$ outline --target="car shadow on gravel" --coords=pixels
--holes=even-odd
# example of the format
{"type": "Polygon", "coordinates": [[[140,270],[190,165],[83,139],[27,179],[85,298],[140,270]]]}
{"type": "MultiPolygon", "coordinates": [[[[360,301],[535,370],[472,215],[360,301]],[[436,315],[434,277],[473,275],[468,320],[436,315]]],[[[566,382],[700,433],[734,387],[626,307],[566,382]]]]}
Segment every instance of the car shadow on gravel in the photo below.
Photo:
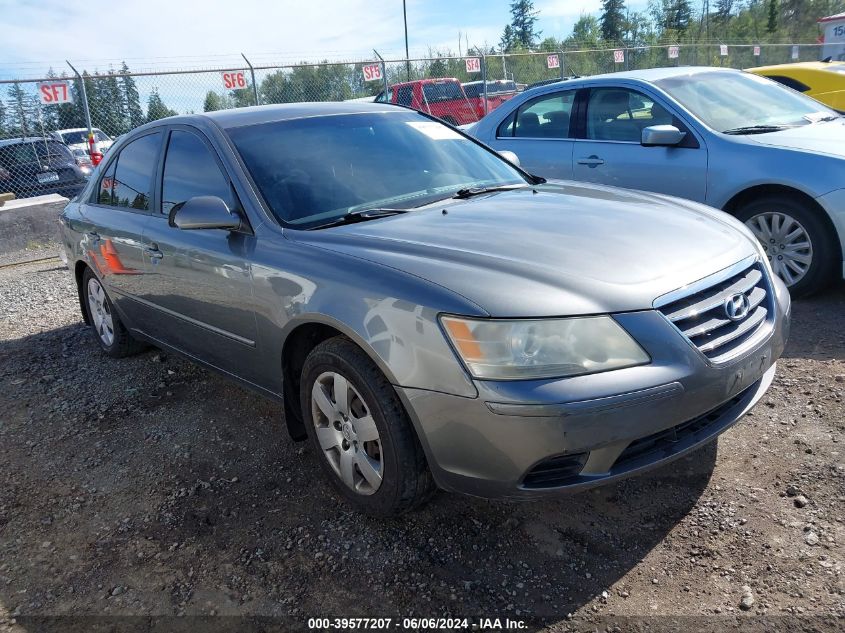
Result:
{"type": "Polygon", "coordinates": [[[784,354],[785,359],[795,358],[825,360],[830,359],[845,360],[845,329],[842,322],[845,317],[845,282],[839,282],[824,291],[810,298],[794,300],[792,306],[792,325],[790,339],[784,354]]]}
{"type": "MultiPolygon", "coordinates": [[[[0,557],[4,562],[0,601],[12,612],[39,614],[59,613],[329,615],[481,615],[560,616],[598,599],[656,547],[696,552],[698,544],[667,536],[698,501],[713,471],[717,453],[715,443],[647,475],[554,501],[519,503],[480,500],[441,492],[426,507],[394,520],[374,520],[351,511],[340,502],[323,479],[313,450],[286,437],[282,407],[173,355],[155,350],[117,361],[96,352],[89,329],[77,324],[6,342],[0,346],[0,404],[7,413],[0,431],[0,468],[7,480],[0,490],[0,557]]],[[[654,571],[654,592],[667,577],[665,570],[654,571]]]]}

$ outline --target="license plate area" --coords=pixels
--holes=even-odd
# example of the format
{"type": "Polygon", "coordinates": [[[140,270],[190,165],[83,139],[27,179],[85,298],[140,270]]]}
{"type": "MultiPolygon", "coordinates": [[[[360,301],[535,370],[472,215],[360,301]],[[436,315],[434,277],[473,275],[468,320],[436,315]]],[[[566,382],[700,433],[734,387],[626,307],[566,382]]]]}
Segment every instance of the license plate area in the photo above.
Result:
{"type": "Polygon", "coordinates": [[[59,177],[58,173],[54,172],[41,172],[43,173],[38,173],[36,177],[39,183],[43,184],[46,183],[58,181],[59,177]]]}

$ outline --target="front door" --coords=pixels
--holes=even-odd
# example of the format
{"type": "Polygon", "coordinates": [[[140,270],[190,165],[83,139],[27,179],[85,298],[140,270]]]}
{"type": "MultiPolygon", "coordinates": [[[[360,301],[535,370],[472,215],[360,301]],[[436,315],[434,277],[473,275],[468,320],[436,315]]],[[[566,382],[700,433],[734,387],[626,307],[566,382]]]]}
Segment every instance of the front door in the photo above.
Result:
{"type": "Polygon", "coordinates": [[[685,124],[654,98],[634,89],[614,88],[593,88],[589,94],[583,138],[576,141],[573,153],[573,175],[576,180],[663,193],[702,202],[706,198],[707,151],[685,124]],[[688,134],[680,145],[671,147],[646,147],[641,144],[642,131],[645,127],[663,124],[674,125],[688,134]]]}
{"type": "Polygon", "coordinates": [[[570,126],[575,100],[576,90],[570,90],[545,94],[526,102],[500,124],[496,132],[496,138],[492,144],[497,150],[511,150],[518,156],[522,168],[532,174],[547,178],[572,179],[572,166],[573,136],[570,132],[570,126]]]}
{"type": "Polygon", "coordinates": [[[258,374],[256,359],[256,321],[254,316],[250,258],[255,246],[255,239],[250,230],[230,231],[217,229],[181,230],[168,224],[168,215],[172,208],[196,196],[217,196],[224,200],[230,209],[238,210],[239,203],[212,147],[199,132],[187,127],[178,127],[170,132],[163,167],[160,204],[143,234],[149,246],[148,261],[151,283],[146,284],[144,300],[155,308],[155,322],[150,324],[150,335],[191,355],[247,380],[256,381],[258,374]]]}

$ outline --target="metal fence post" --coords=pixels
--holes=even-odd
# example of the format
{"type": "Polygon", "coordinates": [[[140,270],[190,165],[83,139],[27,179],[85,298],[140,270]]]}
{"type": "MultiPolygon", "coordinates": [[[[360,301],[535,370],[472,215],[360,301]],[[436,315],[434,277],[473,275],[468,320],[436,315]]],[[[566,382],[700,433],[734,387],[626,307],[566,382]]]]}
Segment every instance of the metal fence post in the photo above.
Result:
{"type": "Polygon", "coordinates": [[[251,75],[252,83],[255,105],[260,105],[257,86],[255,76],[254,68],[250,61],[246,58],[245,54],[241,53],[249,68],[251,75]]]}
{"type": "Polygon", "coordinates": [[[487,67],[486,57],[483,51],[481,53],[481,63],[482,79],[484,103],[484,114],[486,115],[488,112],[488,104],[487,67]]]}
{"type": "Polygon", "coordinates": [[[384,58],[373,48],[374,53],[378,58],[380,60],[382,73],[385,100],[389,103],[388,94],[389,90],[388,81],[386,70],[386,66],[384,58]]]}
{"type": "Polygon", "coordinates": [[[67,59],[66,62],[80,81],[84,115],[86,120],[86,124],[88,129],[89,139],[93,133],[87,94],[83,76],[78,72],[70,62],[67,59]]]}
{"type": "Polygon", "coordinates": [[[565,77],[565,56],[564,51],[559,51],[560,71],[560,78],[562,81],[565,77]]]}

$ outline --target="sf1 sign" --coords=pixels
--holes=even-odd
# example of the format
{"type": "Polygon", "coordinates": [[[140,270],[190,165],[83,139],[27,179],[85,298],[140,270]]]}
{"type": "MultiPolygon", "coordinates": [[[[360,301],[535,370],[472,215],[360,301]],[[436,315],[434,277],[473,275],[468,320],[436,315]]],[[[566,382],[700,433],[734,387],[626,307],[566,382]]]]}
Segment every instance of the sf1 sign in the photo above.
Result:
{"type": "Polygon", "coordinates": [[[65,81],[52,81],[50,82],[42,82],[38,84],[38,91],[41,104],[46,105],[52,105],[72,102],[72,95],[69,82],[65,81]]]}
{"type": "Polygon", "coordinates": [[[362,66],[362,70],[364,81],[370,81],[381,80],[382,78],[381,64],[377,63],[373,63],[375,64],[370,64],[362,66]]]}
{"type": "Polygon", "coordinates": [[[547,68],[551,69],[560,68],[560,57],[556,54],[552,54],[547,56],[547,68]]]}
{"type": "Polygon", "coordinates": [[[614,63],[624,63],[625,59],[625,54],[624,50],[618,49],[613,51],[614,63]]]}
{"type": "Polygon", "coordinates": [[[473,57],[475,58],[465,58],[466,73],[475,73],[481,71],[481,67],[480,58],[473,57]]]}
{"type": "Polygon", "coordinates": [[[222,72],[221,75],[225,89],[230,90],[237,90],[247,88],[247,83],[244,75],[244,71],[232,71],[230,72],[222,72]]]}

